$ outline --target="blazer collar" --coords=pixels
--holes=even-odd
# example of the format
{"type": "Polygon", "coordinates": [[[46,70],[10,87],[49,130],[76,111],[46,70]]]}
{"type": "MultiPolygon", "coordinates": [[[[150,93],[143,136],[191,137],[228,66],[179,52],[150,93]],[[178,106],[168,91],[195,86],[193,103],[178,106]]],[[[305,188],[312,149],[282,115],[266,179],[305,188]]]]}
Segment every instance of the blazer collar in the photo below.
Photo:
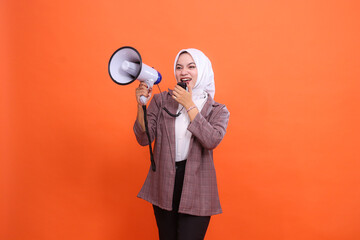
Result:
{"type": "Polygon", "coordinates": [[[210,113],[213,107],[216,106],[217,103],[214,100],[209,94],[208,97],[208,98],[205,104],[200,113],[206,118],[210,113]]]}

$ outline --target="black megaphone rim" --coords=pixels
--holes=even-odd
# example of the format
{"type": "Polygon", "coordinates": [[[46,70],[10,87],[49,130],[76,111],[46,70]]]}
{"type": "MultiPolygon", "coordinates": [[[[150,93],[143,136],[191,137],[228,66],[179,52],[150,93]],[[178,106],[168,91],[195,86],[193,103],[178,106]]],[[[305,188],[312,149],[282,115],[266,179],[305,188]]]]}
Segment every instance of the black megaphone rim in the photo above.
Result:
{"type": "Polygon", "coordinates": [[[140,54],[134,47],[128,46],[123,46],[115,51],[112,55],[109,61],[108,66],[108,72],[111,78],[116,84],[123,85],[127,85],[133,82],[137,79],[141,72],[142,68],[142,59],[140,54]],[[118,52],[121,50],[126,49],[124,48],[129,48],[135,51],[138,55],[140,59],[139,66],[140,64],[140,68],[137,75],[135,76],[133,80],[127,83],[122,83],[118,82],[113,78],[111,74],[110,69],[111,62],[113,58],[116,54],[118,52]]]}

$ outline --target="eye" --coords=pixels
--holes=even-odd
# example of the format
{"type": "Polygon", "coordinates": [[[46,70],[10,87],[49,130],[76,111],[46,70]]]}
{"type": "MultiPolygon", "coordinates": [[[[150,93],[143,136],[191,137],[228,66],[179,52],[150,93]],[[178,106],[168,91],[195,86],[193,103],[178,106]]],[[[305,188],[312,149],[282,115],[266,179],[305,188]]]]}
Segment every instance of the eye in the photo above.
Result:
{"type": "Polygon", "coordinates": [[[195,69],[197,67],[194,65],[190,65],[189,68],[191,69],[195,69]]]}
{"type": "Polygon", "coordinates": [[[176,69],[179,70],[181,69],[181,66],[177,66],[176,69]]]}

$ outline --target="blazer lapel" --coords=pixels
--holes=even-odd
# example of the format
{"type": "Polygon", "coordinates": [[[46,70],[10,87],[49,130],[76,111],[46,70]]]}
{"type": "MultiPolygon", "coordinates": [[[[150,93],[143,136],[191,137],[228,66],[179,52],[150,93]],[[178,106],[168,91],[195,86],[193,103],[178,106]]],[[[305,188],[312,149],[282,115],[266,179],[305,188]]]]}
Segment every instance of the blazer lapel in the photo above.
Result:
{"type": "MultiPolygon", "coordinates": [[[[162,109],[162,113],[164,117],[164,123],[169,143],[170,154],[174,164],[175,160],[176,145],[175,140],[175,117],[171,116],[162,109]]],[[[176,114],[178,109],[179,103],[172,99],[172,91],[170,88],[168,93],[167,93],[165,102],[164,107],[166,107],[171,113],[176,114]]]]}
{"type": "Polygon", "coordinates": [[[205,118],[209,115],[212,109],[215,102],[214,101],[213,99],[209,94],[208,99],[205,104],[201,112],[200,112],[203,116],[205,118]]]}

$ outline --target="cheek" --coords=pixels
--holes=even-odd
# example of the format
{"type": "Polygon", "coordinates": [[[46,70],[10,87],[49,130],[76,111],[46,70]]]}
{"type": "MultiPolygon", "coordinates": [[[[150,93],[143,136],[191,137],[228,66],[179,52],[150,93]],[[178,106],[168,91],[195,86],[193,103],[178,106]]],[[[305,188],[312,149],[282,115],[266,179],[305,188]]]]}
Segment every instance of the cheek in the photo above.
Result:
{"type": "Polygon", "coordinates": [[[193,78],[190,84],[191,84],[191,87],[194,87],[196,85],[197,79],[197,75],[195,78],[193,75],[193,78]]]}
{"type": "Polygon", "coordinates": [[[193,81],[196,82],[197,80],[198,75],[197,71],[193,73],[193,81]]]}
{"type": "Polygon", "coordinates": [[[179,73],[177,72],[175,72],[175,77],[177,82],[179,82],[180,77],[179,79],[179,73]]]}

